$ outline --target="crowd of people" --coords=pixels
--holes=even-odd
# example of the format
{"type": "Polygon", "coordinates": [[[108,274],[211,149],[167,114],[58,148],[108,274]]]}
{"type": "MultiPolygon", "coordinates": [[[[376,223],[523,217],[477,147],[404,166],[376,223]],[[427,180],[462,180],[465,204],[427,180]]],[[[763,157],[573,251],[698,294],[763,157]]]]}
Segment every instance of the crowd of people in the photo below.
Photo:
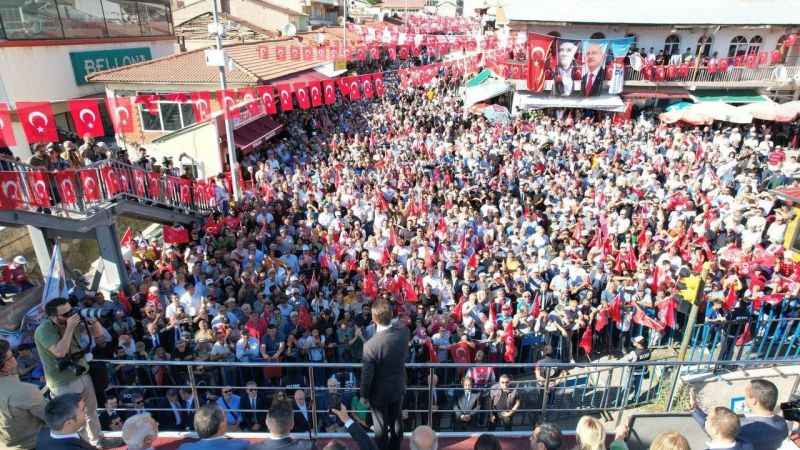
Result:
{"type": "MultiPolygon", "coordinates": [[[[163,429],[192,429],[195,408],[212,403],[224,410],[229,429],[263,430],[263,416],[275,397],[292,397],[296,429],[339,430],[345,426],[330,409],[343,402],[363,426],[370,426],[366,407],[354,393],[361,376],[358,369],[195,366],[190,377],[199,390],[173,388],[189,384],[190,373],[179,361],[301,363],[362,361],[364,343],[376,333],[370,306],[379,299],[391,303],[395,320],[410,330],[409,362],[489,363],[495,366],[467,370],[407,371],[411,386],[443,386],[433,398],[411,392],[405,398],[407,428],[427,423],[427,406],[450,410],[456,427],[511,427],[521,401],[508,387],[518,371],[503,367],[504,362],[572,363],[604,356],[649,359],[649,347],[670,342],[691,325],[680,310],[679,283],[684,273],[706,271],[706,307],[700,318],[718,338],[718,359],[729,360],[744,334],[758,335],[756,317],[796,319],[800,310],[800,267],[783,248],[784,234],[794,211],[765,192],[800,177],[797,150],[775,144],[766,124],[745,129],[656,125],[645,120],[617,122],[602,114],[523,115],[506,123],[492,123],[464,107],[457,92],[463,80],[443,73],[428,88],[388,89],[385,97],[284,113],[285,136],[242,157],[243,172],[253,186],[239,202],[233,199],[222,176],[215,181],[215,212],[191,227],[188,242],[172,243],[137,236],[128,272],[131,288],[104,296],[78,283],[69,297],[46,311],[54,323],[78,330],[73,341],[52,330],[37,336],[36,345],[45,370],[34,373],[55,392],[89,392],[88,374],[99,408],[88,425],[100,443],[101,418],[108,429],[120,429],[127,414],[155,408],[163,429]],[[60,379],[54,368],[64,356],[90,349],[95,359],[164,361],[164,365],[73,364],[74,375],[60,379]],[[78,309],[114,306],[112,313],[81,322],[72,318],[78,309]],[[476,399],[444,395],[461,386],[476,399]],[[310,417],[307,397],[315,398],[320,417],[310,417]]],[[[91,161],[97,145],[89,141],[79,148],[37,148],[31,164],[71,161],[77,165],[91,161]]],[[[541,381],[561,372],[535,369],[532,375],[541,381]]],[[[136,164],[156,165],[143,148],[136,164]]],[[[787,321],[780,333],[793,333],[798,324],[787,321]]]]}

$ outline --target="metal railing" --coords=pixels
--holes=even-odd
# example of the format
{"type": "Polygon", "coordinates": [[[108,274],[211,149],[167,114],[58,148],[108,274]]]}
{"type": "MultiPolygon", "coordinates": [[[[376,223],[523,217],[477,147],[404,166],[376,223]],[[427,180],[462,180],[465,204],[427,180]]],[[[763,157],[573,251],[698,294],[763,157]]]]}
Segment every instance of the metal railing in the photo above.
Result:
{"type": "Polygon", "coordinates": [[[151,171],[115,160],[103,160],[83,167],[49,170],[10,160],[1,160],[0,165],[4,202],[0,203],[0,209],[21,210],[64,215],[70,217],[91,216],[100,204],[122,199],[132,199],[148,205],[179,209],[187,212],[200,213],[210,212],[215,206],[212,181],[193,180],[151,171]]]}
{"type": "Polygon", "coordinates": [[[734,85],[749,82],[791,83],[800,73],[800,66],[785,66],[781,65],[755,68],[730,66],[724,71],[716,70],[710,71],[707,66],[696,67],[692,66],[682,76],[680,71],[676,70],[673,77],[667,75],[661,80],[652,79],[646,80],[644,70],[636,71],[629,66],[625,66],[625,82],[649,82],[669,85],[671,83],[679,84],[714,85],[734,85]]]}
{"type": "MultiPolygon", "coordinates": [[[[694,367],[705,363],[668,361],[616,362],[525,364],[520,363],[500,364],[410,363],[406,365],[408,384],[404,406],[404,428],[408,430],[419,424],[429,424],[442,431],[472,432],[488,428],[494,411],[490,398],[492,390],[499,387],[492,382],[476,385],[471,392],[477,392],[481,400],[470,425],[461,427],[456,416],[461,377],[469,371],[493,369],[496,380],[502,374],[510,374],[520,403],[507,430],[547,420],[561,420],[589,414],[604,415],[610,420],[614,414],[630,408],[657,401],[664,402],[666,411],[671,411],[679,377],[675,371],[692,372],[694,367]],[[439,379],[435,384],[426,380],[439,379]]],[[[235,413],[242,421],[249,416],[262,422],[267,409],[251,409],[246,407],[244,390],[246,381],[257,381],[255,389],[259,392],[287,395],[286,390],[303,390],[307,397],[309,432],[317,435],[341,431],[341,425],[332,420],[327,411],[339,398],[360,421],[368,422],[367,406],[358,407],[361,363],[297,363],[112,360],[95,360],[93,364],[107,369],[110,381],[109,389],[124,390],[137,390],[148,399],[144,407],[158,418],[165,414],[174,414],[173,408],[157,407],[169,389],[181,389],[195,401],[188,403],[179,397],[182,412],[189,413],[203,404],[215,402],[228,412],[235,413]],[[119,372],[157,373],[165,370],[173,370],[180,373],[185,381],[172,384],[153,382],[153,377],[120,384],[119,372]],[[227,387],[241,390],[239,408],[227,407],[218,400],[221,390],[227,387]],[[326,383],[332,377],[343,384],[334,391],[327,388],[326,383]],[[227,371],[228,379],[220,376],[227,371]]],[[[769,361],[720,361],[716,363],[743,368],[770,367],[798,364],[796,360],[777,359],[769,361]]],[[[120,410],[142,409],[122,406],[120,410]]],[[[186,431],[191,427],[181,427],[179,431],[186,431]]],[[[615,414],[620,421],[622,414],[615,414]]]]}

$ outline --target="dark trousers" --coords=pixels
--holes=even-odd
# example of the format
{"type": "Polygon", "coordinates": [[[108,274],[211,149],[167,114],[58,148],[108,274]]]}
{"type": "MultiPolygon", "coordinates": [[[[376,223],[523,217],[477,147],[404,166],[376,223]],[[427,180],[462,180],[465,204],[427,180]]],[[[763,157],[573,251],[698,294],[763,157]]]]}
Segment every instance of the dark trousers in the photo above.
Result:
{"type": "Polygon", "coordinates": [[[399,450],[400,448],[403,436],[402,417],[401,411],[403,402],[402,399],[385,405],[372,405],[371,410],[375,435],[375,441],[378,449],[385,450],[399,450]]]}
{"type": "Polygon", "coordinates": [[[494,413],[494,421],[490,421],[489,426],[489,431],[494,431],[501,425],[505,431],[511,431],[513,419],[513,415],[509,417],[503,417],[497,412],[494,413]]]}

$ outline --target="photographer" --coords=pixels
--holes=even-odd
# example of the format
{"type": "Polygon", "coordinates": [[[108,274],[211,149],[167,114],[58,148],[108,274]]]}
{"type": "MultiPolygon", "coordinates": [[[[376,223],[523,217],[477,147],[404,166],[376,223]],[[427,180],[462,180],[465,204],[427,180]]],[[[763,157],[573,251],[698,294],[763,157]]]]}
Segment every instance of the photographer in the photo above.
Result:
{"type": "Polygon", "coordinates": [[[90,319],[84,320],[65,298],[55,298],[45,305],[45,313],[47,317],[37,328],[34,335],[34,340],[44,367],[46,383],[54,397],[68,393],[78,393],[85,404],[87,419],[86,435],[92,444],[104,448],[111,448],[119,444],[110,440],[103,439],[97,411],[97,400],[92,380],[88,374],[89,366],[88,362],[91,358],[92,343],[103,347],[110,339],[109,334],[97,320],[90,319]]]}

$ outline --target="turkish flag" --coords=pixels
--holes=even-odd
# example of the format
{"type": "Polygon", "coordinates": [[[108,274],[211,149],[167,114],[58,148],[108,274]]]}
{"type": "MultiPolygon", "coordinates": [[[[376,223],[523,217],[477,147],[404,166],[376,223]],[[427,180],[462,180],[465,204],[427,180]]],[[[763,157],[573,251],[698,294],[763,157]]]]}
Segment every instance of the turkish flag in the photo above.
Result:
{"type": "Polygon", "coordinates": [[[367,49],[363,46],[361,46],[355,49],[355,59],[358,61],[364,61],[366,58],[367,49]]]}
{"type": "Polygon", "coordinates": [[[377,277],[374,272],[370,270],[365,274],[364,278],[362,291],[364,295],[374,301],[378,297],[377,277]]]}
{"type": "Polygon", "coordinates": [[[290,47],[290,59],[293,61],[297,61],[301,60],[301,50],[299,46],[294,45],[290,47]]]}
{"type": "Polygon", "coordinates": [[[29,191],[29,199],[33,205],[43,207],[51,207],[51,200],[48,187],[47,174],[46,172],[36,171],[27,172],[27,179],[29,191]]]}
{"type": "Polygon", "coordinates": [[[364,98],[372,98],[373,94],[372,79],[371,75],[363,75],[358,77],[363,90],[363,94],[364,98]]]}
{"type": "Polygon", "coordinates": [[[603,330],[608,324],[609,320],[607,311],[603,310],[603,311],[598,312],[594,325],[595,331],[599,332],[603,330]]]}
{"type": "Polygon", "coordinates": [[[159,197],[161,193],[161,178],[160,174],[153,172],[147,172],[147,189],[149,197],[154,199],[159,197]]]}
{"type": "Polygon", "coordinates": [[[131,175],[129,169],[125,167],[119,167],[114,171],[114,175],[116,175],[117,185],[118,192],[131,192],[130,185],[130,181],[131,175]]]}
{"type": "Polygon", "coordinates": [[[196,122],[203,122],[211,117],[211,96],[209,92],[193,92],[191,95],[191,103],[196,122]]]}
{"type": "Polygon", "coordinates": [[[82,137],[88,135],[94,137],[103,136],[107,133],[103,129],[103,123],[100,119],[100,109],[95,100],[70,100],[67,104],[69,107],[69,111],[72,116],[72,121],[75,125],[75,132],[82,137]]]}
{"type": "Polygon", "coordinates": [[[31,143],[40,143],[55,142],[59,141],[53,113],[50,103],[46,102],[17,102],[16,104],[18,115],[27,139],[31,143]]]}
{"type": "Polygon", "coordinates": [[[181,92],[177,92],[175,93],[171,93],[163,94],[163,98],[166,100],[179,103],[183,103],[188,102],[189,98],[185,93],[181,92]]]}
{"type": "Polygon", "coordinates": [[[229,90],[217,90],[217,100],[223,111],[225,116],[231,118],[235,118],[239,117],[239,109],[236,105],[236,95],[234,90],[227,89],[229,90]]]}
{"type": "Polygon", "coordinates": [[[622,322],[621,321],[621,313],[622,299],[621,294],[617,294],[610,304],[609,314],[612,320],[618,323],[622,322]]]}
{"type": "Polygon", "coordinates": [[[0,103],[0,146],[10,147],[16,145],[16,140],[13,131],[11,118],[7,103],[0,103]]]}
{"type": "Polygon", "coordinates": [[[275,56],[276,60],[281,61],[285,61],[286,59],[286,50],[285,46],[276,46],[275,49],[275,56]]]}
{"type": "Polygon", "coordinates": [[[451,345],[449,349],[452,360],[456,363],[463,364],[467,364],[472,362],[473,356],[473,351],[471,346],[466,342],[461,341],[457,343],[452,345],[451,345]]]}
{"type": "Polygon", "coordinates": [[[314,58],[314,53],[313,48],[309,46],[304,46],[302,52],[304,61],[312,61],[314,58]]]}
{"type": "Polygon", "coordinates": [[[385,87],[383,79],[383,73],[373,73],[372,76],[374,87],[375,94],[378,96],[383,96],[385,92],[385,87]]]}
{"type": "Polygon", "coordinates": [[[56,182],[57,189],[62,202],[66,204],[73,205],[77,204],[77,195],[73,179],[74,173],[73,171],[59,171],[53,172],[53,176],[56,182]]]}
{"type": "Polygon", "coordinates": [[[395,47],[393,46],[389,46],[391,47],[387,47],[387,51],[388,57],[390,60],[396,60],[397,58],[397,52],[395,47]]]}
{"type": "Polygon", "coordinates": [[[15,209],[20,207],[24,204],[22,192],[22,186],[20,181],[20,177],[18,172],[4,171],[0,173],[0,209],[15,209]]]}
{"type": "Polygon", "coordinates": [[[146,183],[147,175],[145,171],[141,169],[132,169],[133,187],[133,191],[137,196],[142,197],[146,197],[147,195],[146,183]]]}
{"type": "Polygon", "coordinates": [[[169,176],[169,174],[166,178],[166,190],[167,196],[171,199],[177,199],[180,193],[179,188],[179,178],[174,176],[169,176]]]}
{"type": "Polygon", "coordinates": [[[106,165],[100,168],[100,174],[109,196],[112,196],[122,191],[122,187],[120,186],[118,176],[115,172],[114,168],[109,165],[106,165]]]}
{"type": "Polygon", "coordinates": [[[240,98],[246,103],[246,107],[250,115],[253,116],[260,114],[260,108],[258,99],[255,88],[252,87],[240,88],[238,92],[240,98]]]}
{"type": "Polygon", "coordinates": [[[111,118],[114,129],[116,134],[132,133],[134,131],[133,122],[133,108],[132,103],[129,97],[106,97],[106,104],[107,110],[111,118]]]}
{"type": "Polygon", "coordinates": [[[276,113],[276,106],[274,100],[273,86],[267,85],[261,85],[256,88],[258,97],[259,97],[264,107],[265,112],[272,115],[276,113]]]}
{"type": "Polygon", "coordinates": [[[280,101],[281,109],[284,112],[293,110],[293,105],[291,97],[291,87],[287,84],[282,84],[274,86],[278,92],[278,97],[280,101]]]}
{"type": "Polygon", "coordinates": [[[309,96],[310,96],[311,106],[317,107],[321,106],[323,102],[321,89],[320,86],[320,82],[315,81],[307,83],[307,88],[309,96]]]}
{"type": "Polygon", "coordinates": [[[305,83],[295,83],[293,86],[295,97],[297,101],[299,107],[304,110],[309,109],[311,105],[310,99],[305,83]]]}
{"type": "Polygon", "coordinates": [[[676,318],[677,300],[673,297],[669,297],[669,298],[657,305],[657,312],[659,321],[663,323],[666,327],[675,329],[677,327],[676,318]]]}
{"type": "Polygon", "coordinates": [[[205,182],[202,180],[195,180],[194,185],[194,194],[195,202],[199,202],[205,204],[208,202],[207,189],[205,182]]]}
{"type": "Polygon", "coordinates": [[[409,55],[409,47],[408,45],[404,45],[400,47],[398,55],[399,59],[404,60],[408,59],[409,55]]]}
{"type": "Polygon", "coordinates": [[[333,80],[326,80],[322,82],[322,87],[324,102],[327,105],[334,104],[336,100],[335,84],[333,80]]]}
{"type": "Polygon", "coordinates": [[[347,79],[348,88],[351,101],[355,101],[361,99],[361,94],[359,86],[360,85],[358,76],[353,76],[345,78],[347,79]]]}
{"type": "Polygon", "coordinates": [[[78,172],[81,183],[84,199],[88,201],[99,201],[101,197],[100,185],[95,169],[83,169],[78,172]]]}
{"type": "Polygon", "coordinates": [[[646,315],[642,308],[637,305],[633,305],[635,309],[633,317],[633,322],[644,326],[652,329],[660,333],[666,328],[664,324],[657,320],[650,317],[646,315]]]}
{"type": "Polygon", "coordinates": [[[173,227],[164,224],[163,229],[163,239],[165,243],[176,244],[189,243],[189,235],[188,230],[181,226],[173,227]]]}
{"type": "Polygon", "coordinates": [[[348,96],[349,94],[349,78],[351,77],[339,77],[336,81],[339,88],[339,90],[343,96],[348,96]]]}
{"type": "Polygon", "coordinates": [[[512,363],[516,361],[517,351],[516,345],[516,341],[514,336],[513,321],[509,320],[506,325],[505,331],[504,342],[505,344],[504,361],[508,363],[512,363]]]}
{"type": "Polygon", "coordinates": [[[157,115],[159,112],[159,105],[157,102],[159,98],[158,95],[154,95],[139,95],[134,98],[134,103],[141,104],[150,115],[157,115]]]}
{"type": "Polygon", "coordinates": [[[369,55],[372,60],[376,60],[379,58],[380,54],[379,48],[376,46],[371,46],[369,50],[369,55]]]}
{"type": "Polygon", "coordinates": [[[588,325],[583,333],[581,339],[579,343],[579,347],[583,349],[588,357],[592,354],[592,327],[588,325]]]}
{"type": "Polygon", "coordinates": [[[745,324],[741,334],[740,334],[736,340],[735,345],[740,346],[745,345],[753,340],[752,332],[750,328],[750,322],[745,323],[745,324]]]}

